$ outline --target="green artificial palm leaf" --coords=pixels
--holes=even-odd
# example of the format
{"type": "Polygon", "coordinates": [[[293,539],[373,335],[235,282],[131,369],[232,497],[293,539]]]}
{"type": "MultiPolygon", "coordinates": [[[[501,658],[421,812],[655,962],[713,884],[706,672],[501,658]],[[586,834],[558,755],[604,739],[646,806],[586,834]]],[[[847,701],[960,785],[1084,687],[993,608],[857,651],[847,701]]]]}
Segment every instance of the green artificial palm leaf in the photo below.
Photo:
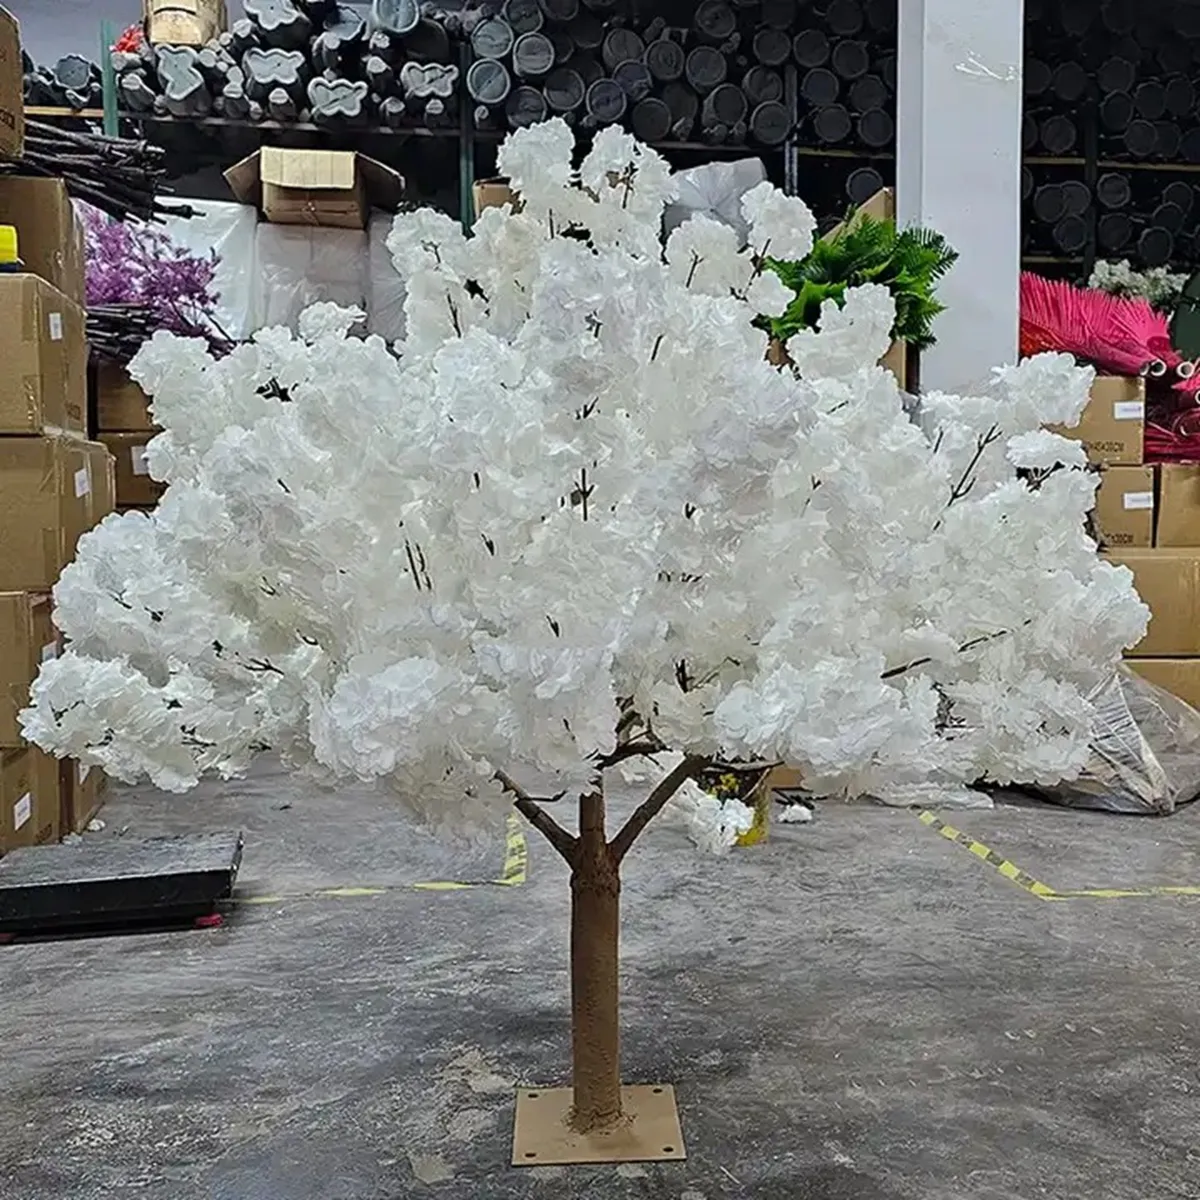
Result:
{"type": "Polygon", "coordinates": [[[816,242],[808,256],[798,263],[769,260],[767,265],[796,296],[782,316],[762,321],[773,336],[785,342],[800,328],[817,328],[822,304],[828,299],[842,305],[847,288],[873,283],[888,287],[898,308],[893,337],[921,349],[933,344],[932,323],[945,308],[935,298],[935,285],[948,271],[958,256],[939,233],[926,229],[908,229],[898,233],[893,220],[880,220],[852,211],[835,236],[816,242]]]}

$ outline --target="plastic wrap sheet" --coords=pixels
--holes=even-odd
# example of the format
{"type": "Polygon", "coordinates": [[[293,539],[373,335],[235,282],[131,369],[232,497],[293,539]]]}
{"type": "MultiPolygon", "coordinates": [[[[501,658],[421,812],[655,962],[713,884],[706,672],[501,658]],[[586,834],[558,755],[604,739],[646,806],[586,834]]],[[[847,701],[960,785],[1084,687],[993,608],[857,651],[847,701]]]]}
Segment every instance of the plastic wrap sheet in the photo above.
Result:
{"type": "Polygon", "coordinates": [[[1068,807],[1141,815],[1167,815],[1200,796],[1200,714],[1186,703],[1123,667],[1091,697],[1096,708],[1090,762],[1080,778],[1037,792],[1043,798],[1068,807]]]}
{"type": "Polygon", "coordinates": [[[377,213],[371,217],[368,229],[368,284],[366,304],[368,333],[380,335],[391,344],[405,337],[406,325],[404,308],[407,291],[405,281],[399,274],[385,243],[394,221],[393,215],[377,213]]]}
{"type": "Polygon", "coordinates": [[[192,253],[202,255],[215,250],[218,260],[213,285],[219,296],[216,317],[221,326],[221,332],[236,340],[248,337],[255,329],[254,303],[256,291],[255,245],[258,217],[254,207],[229,202],[213,201],[195,201],[199,214],[191,219],[167,218],[162,227],[172,240],[192,253]]]}
{"type": "Polygon", "coordinates": [[[368,236],[365,231],[293,225],[278,225],[264,222],[258,225],[256,233],[256,283],[254,309],[254,329],[280,325],[295,330],[301,313],[315,302],[328,301],[350,307],[366,308],[368,288],[368,236]]]}
{"type": "Polygon", "coordinates": [[[676,200],[667,206],[664,213],[664,233],[668,234],[694,214],[701,213],[734,227],[743,243],[748,236],[749,228],[741,213],[741,201],[745,193],[768,178],[764,163],[755,157],[731,162],[715,162],[677,173],[678,194],[676,200]]]}

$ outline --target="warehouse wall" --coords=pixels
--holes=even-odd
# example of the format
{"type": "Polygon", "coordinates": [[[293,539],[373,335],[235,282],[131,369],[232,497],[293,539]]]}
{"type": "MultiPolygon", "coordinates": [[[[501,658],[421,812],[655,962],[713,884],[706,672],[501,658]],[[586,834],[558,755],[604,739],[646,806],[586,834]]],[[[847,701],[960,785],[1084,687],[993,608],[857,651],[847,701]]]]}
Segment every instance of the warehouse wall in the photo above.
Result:
{"type": "Polygon", "coordinates": [[[20,20],[23,46],[38,63],[51,63],[67,53],[81,53],[94,60],[99,54],[101,21],[109,20],[119,30],[140,19],[142,10],[141,0],[6,0],[4,5],[20,20]]]}

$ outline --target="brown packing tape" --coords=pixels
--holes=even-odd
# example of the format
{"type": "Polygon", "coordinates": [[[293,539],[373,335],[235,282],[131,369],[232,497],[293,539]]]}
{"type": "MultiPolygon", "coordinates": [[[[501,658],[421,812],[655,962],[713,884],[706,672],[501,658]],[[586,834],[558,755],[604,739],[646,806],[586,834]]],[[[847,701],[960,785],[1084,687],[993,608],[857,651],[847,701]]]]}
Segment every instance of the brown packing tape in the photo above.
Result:
{"type": "Polygon", "coordinates": [[[41,400],[41,376],[37,374],[22,374],[21,379],[21,388],[25,402],[25,422],[28,431],[32,433],[40,433],[44,427],[41,400]]]}

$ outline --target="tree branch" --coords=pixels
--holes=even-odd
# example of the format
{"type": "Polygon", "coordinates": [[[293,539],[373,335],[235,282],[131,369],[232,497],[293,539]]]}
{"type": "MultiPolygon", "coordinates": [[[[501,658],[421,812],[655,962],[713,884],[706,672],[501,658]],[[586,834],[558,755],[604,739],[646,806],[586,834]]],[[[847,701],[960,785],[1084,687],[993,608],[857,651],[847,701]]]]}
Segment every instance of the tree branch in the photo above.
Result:
{"type": "Polygon", "coordinates": [[[784,765],[781,759],[744,762],[727,762],[719,760],[714,760],[709,764],[712,769],[731,774],[752,774],[769,771],[784,765]]]}
{"type": "Polygon", "coordinates": [[[602,771],[609,769],[631,758],[642,756],[651,756],[662,752],[667,748],[656,740],[641,739],[618,745],[612,753],[598,757],[596,761],[598,769],[602,771]]]}
{"type": "Polygon", "coordinates": [[[533,827],[543,834],[550,843],[570,865],[574,860],[578,839],[566,831],[531,797],[510,777],[502,771],[497,771],[495,777],[505,790],[515,797],[514,806],[529,822],[533,827]]]}
{"type": "Polygon", "coordinates": [[[688,757],[671,771],[653,790],[648,798],[637,808],[610,842],[610,850],[614,861],[618,866],[637,838],[649,823],[669,801],[684,783],[693,778],[709,766],[709,759],[701,757],[688,757]]]}

